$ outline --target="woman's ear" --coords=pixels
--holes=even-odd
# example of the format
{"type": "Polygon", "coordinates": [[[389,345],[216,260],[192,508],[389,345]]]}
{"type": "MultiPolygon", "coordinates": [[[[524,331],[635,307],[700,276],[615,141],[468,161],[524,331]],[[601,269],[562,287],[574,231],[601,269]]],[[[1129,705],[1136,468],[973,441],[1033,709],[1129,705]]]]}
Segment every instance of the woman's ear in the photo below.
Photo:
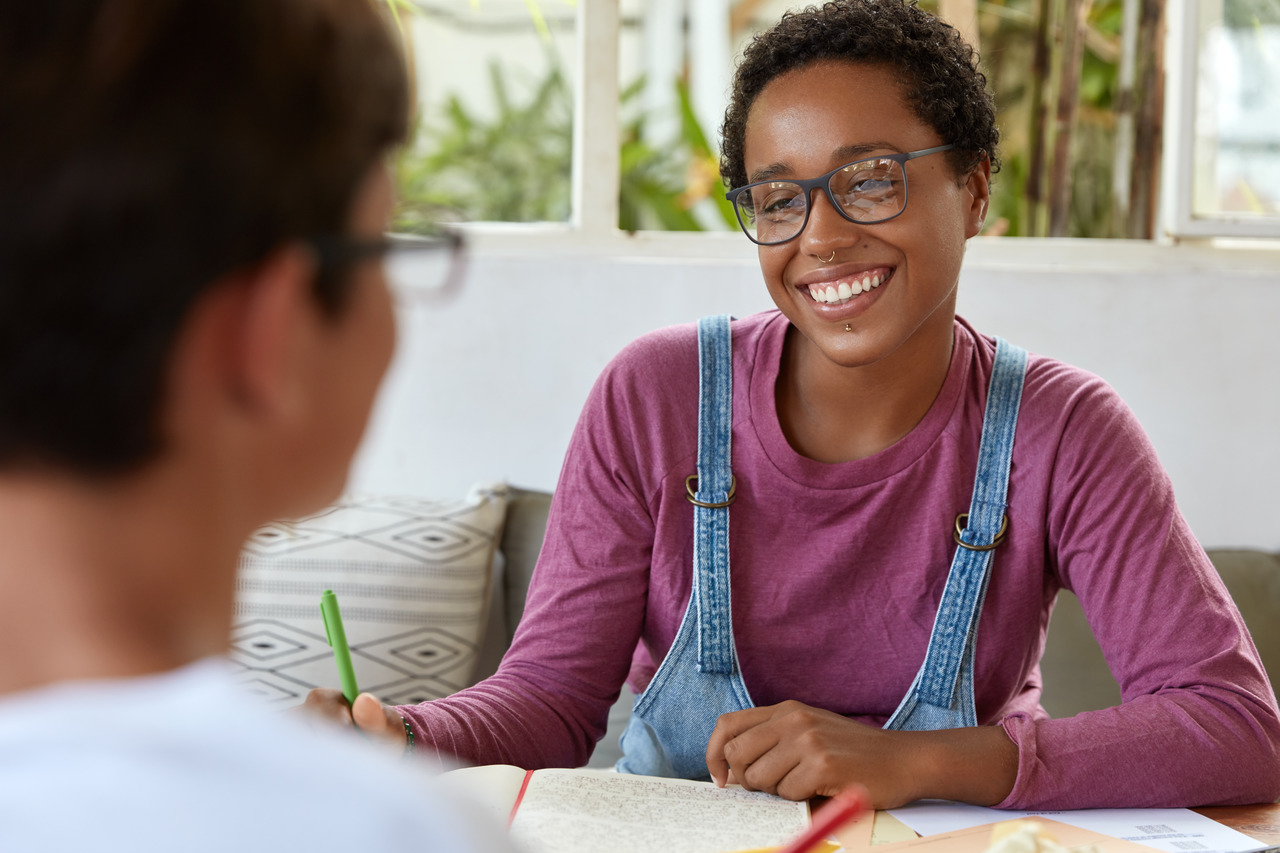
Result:
{"type": "Polygon", "coordinates": [[[966,212],[966,239],[976,236],[983,228],[988,210],[990,195],[991,164],[989,159],[984,153],[979,163],[974,166],[965,180],[964,187],[968,194],[968,208],[966,212]]]}

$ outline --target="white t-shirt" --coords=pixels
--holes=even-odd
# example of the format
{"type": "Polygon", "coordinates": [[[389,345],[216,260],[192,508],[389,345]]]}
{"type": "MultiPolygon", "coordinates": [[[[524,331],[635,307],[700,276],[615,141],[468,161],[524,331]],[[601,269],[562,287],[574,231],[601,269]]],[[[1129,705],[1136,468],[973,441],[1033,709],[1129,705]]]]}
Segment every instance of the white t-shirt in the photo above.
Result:
{"type": "Polygon", "coordinates": [[[511,849],[504,832],[470,803],[447,791],[440,780],[339,730],[314,729],[291,717],[259,706],[231,681],[226,661],[205,660],[170,673],[133,679],[65,683],[0,699],[0,851],[11,853],[45,851],[232,853],[255,851],[502,851],[511,849]]]}

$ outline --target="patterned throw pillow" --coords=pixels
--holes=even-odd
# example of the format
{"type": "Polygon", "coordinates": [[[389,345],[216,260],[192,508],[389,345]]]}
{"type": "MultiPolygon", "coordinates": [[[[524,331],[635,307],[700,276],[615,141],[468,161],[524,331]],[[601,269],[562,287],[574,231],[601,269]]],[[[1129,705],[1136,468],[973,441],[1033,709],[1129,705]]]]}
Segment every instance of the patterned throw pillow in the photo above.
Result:
{"type": "Polygon", "coordinates": [[[333,588],[339,602],[359,687],[392,704],[410,704],[447,695],[472,683],[488,614],[494,558],[505,515],[507,488],[501,485],[476,486],[463,501],[441,502],[399,497],[352,495],[312,517],[269,525],[257,531],[245,545],[239,568],[230,659],[242,669],[240,678],[254,693],[282,706],[300,703],[315,686],[338,687],[337,671],[320,616],[319,603],[323,590],[333,588]]]}

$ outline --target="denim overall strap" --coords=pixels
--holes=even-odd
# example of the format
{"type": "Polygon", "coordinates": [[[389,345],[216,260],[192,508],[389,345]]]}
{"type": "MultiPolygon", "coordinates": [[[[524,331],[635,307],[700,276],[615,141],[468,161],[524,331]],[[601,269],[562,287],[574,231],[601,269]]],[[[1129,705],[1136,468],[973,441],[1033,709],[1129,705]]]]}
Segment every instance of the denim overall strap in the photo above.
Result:
{"type": "Polygon", "coordinates": [[[1027,361],[1027,352],[999,338],[986,404],[974,488],[965,526],[957,519],[957,546],[923,663],[906,697],[884,727],[890,729],[935,729],[977,725],[973,679],[974,650],[979,617],[989,581],[994,548],[1005,533],[1008,486],[1013,447],[1027,361]]]}
{"type": "Polygon", "coordinates": [[[729,613],[729,542],[728,533],[730,490],[735,487],[730,464],[732,424],[732,357],[729,315],[718,315],[699,319],[699,399],[697,481],[694,509],[695,538],[693,594],[698,603],[698,671],[708,673],[729,673],[733,671],[734,651],[730,620],[717,618],[721,611],[729,613]]]}
{"type": "Polygon", "coordinates": [[[729,507],[736,487],[730,467],[730,446],[732,419],[732,359],[729,317],[706,317],[698,323],[700,364],[698,452],[695,492],[692,476],[685,484],[694,510],[694,555],[690,599],[674,641],[644,692],[637,699],[621,742],[624,756],[617,764],[619,772],[688,778],[708,778],[704,750],[719,715],[754,706],[742,679],[733,639],[731,614],[728,536],[729,507]]]}

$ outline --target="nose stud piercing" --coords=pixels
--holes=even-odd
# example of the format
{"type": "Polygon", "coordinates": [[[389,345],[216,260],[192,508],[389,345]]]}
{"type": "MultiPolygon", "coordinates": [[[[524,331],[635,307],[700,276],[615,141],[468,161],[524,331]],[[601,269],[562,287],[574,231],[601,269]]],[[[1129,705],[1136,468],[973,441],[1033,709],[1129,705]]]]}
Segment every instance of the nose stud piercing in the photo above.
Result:
{"type": "Polygon", "coordinates": [[[833,250],[830,257],[825,259],[819,258],[822,263],[829,263],[833,261],[836,253],[835,250],[833,250]]]}

